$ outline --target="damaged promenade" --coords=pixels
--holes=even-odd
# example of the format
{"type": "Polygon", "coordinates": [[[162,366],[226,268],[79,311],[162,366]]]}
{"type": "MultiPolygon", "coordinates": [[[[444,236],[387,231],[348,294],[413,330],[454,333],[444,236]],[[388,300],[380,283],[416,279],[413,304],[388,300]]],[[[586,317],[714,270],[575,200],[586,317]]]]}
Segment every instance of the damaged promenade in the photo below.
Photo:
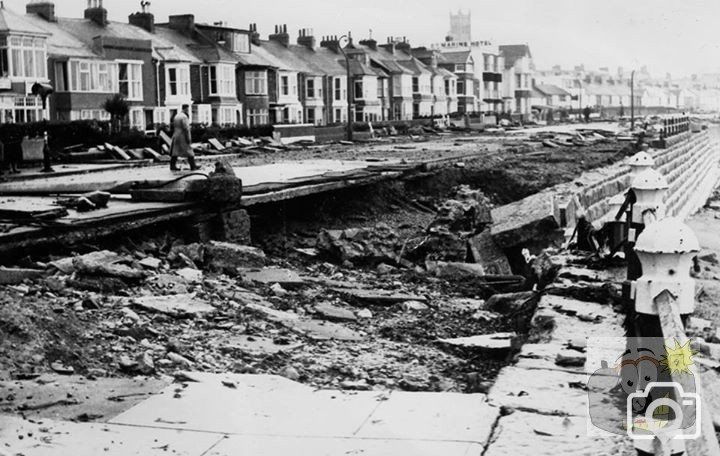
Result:
{"type": "MultiPolygon", "coordinates": [[[[5,255],[0,296],[0,410],[10,431],[0,430],[0,454],[58,454],[59,448],[83,448],[76,437],[84,428],[89,442],[109,454],[232,454],[252,447],[274,455],[303,444],[305,453],[324,448],[380,454],[506,454],[504,449],[538,445],[542,455],[558,444],[568,455],[588,444],[576,401],[583,393],[561,374],[568,371],[590,372],[579,342],[567,344],[586,330],[615,336],[619,330],[617,262],[570,254],[563,248],[581,207],[591,221],[598,221],[610,210],[609,198],[626,189],[628,146],[613,134],[596,136],[593,144],[564,144],[532,133],[520,138],[458,135],[380,145],[310,147],[281,153],[228,158],[234,174],[243,181],[243,194],[239,201],[207,202],[194,200],[192,185],[163,186],[162,196],[133,186],[111,196],[105,209],[83,212],[56,204],[53,176],[21,180],[22,193],[7,191],[0,199],[4,228],[0,238],[5,255]],[[538,402],[537,394],[550,394],[556,386],[569,396],[560,413],[538,402]],[[251,409],[226,418],[201,409],[206,400],[217,410],[234,405],[251,409]],[[33,200],[36,214],[18,214],[11,205],[33,200]],[[544,376],[555,376],[533,390],[529,376],[544,376]],[[517,441],[513,427],[530,429],[528,441],[517,441]],[[545,415],[560,415],[558,429],[554,418],[539,425],[545,415]],[[295,400],[298,410],[281,420],[295,400]],[[556,319],[549,327],[537,315],[556,319]],[[317,422],[299,425],[315,413],[317,422]],[[418,415],[436,417],[426,423],[418,415]]],[[[700,185],[717,177],[717,145],[707,132],[683,135],[655,154],[658,167],[667,166],[674,186],[669,205],[678,215],[702,207],[700,185]]],[[[127,175],[151,189],[174,178],[155,165],[71,174],[60,200],[90,191],[122,188],[127,175]]],[[[218,157],[208,157],[203,169],[209,175],[218,157]]],[[[611,441],[621,451],[627,442],[611,441]]]]}

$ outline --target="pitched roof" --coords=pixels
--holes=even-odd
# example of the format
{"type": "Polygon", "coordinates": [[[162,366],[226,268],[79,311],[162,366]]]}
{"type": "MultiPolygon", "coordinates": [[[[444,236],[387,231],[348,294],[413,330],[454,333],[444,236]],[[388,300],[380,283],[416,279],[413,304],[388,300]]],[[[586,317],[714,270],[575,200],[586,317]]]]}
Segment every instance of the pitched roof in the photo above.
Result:
{"type": "Polygon", "coordinates": [[[306,60],[301,58],[295,53],[291,49],[274,40],[261,40],[259,47],[269,54],[272,59],[277,62],[278,68],[288,70],[314,75],[323,75],[322,70],[313,66],[306,60]]]}
{"type": "Polygon", "coordinates": [[[167,57],[172,61],[196,62],[197,58],[183,47],[169,40],[162,29],[157,33],[151,33],[140,27],[125,23],[110,21],[103,27],[91,20],[82,18],[57,18],[57,25],[86,44],[92,46],[94,37],[100,36],[151,41],[153,59],[163,60],[167,57]]]}
{"type": "Polygon", "coordinates": [[[289,48],[291,52],[304,61],[310,66],[315,69],[315,75],[323,75],[342,76],[346,75],[345,60],[342,55],[324,47],[313,49],[300,45],[291,45],[289,48]]]}
{"type": "Polygon", "coordinates": [[[466,64],[469,59],[470,59],[471,55],[471,50],[466,50],[464,51],[442,52],[442,63],[455,64],[466,64]]]}
{"type": "Polygon", "coordinates": [[[562,96],[566,96],[570,95],[570,93],[559,87],[555,85],[549,84],[537,84],[533,89],[539,92],[545,96],[552,96],[557,95],[562,96]]]}
{"type": "Polygon", "coordinates": [[[27,19],[24,15],[18,14],[10,10],[0,6],[0,32],[16,32],[34,35],[50,35],[47,31],[37,26],[27,19]]]}
{"type": "Polygon", "coordinates": [[[529,46],[525,44],[520,44],[518,45],[500,45],[499,48],[501,54],[505,60],[505,68],[509,68],[513,67],[518,60],[524,57],[532,57],[529,46]]]}
{"type": "Polygon", "coordinates": [[[41,17],[34,14],[28,14],[24,16],[28,22],[48,32],[50,35],[47,39],[47,43],[48,55],[52,56],[61,57],[99,58],[100,56],[92,50],[90,46],[69,33],[55,22],[50,22],[41,17]]]}

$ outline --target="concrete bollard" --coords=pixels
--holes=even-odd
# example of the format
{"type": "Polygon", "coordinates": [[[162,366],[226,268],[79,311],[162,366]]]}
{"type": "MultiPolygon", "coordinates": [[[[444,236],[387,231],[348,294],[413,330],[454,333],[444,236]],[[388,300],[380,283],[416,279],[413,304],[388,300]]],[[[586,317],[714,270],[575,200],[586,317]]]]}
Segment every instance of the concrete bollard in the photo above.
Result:
{"type": "Polygon", "coordinates": [[[665,289],[676,297],[680,314],[691,314],[694,310],[695,282],[689,274],[692,267],[692,259],[700,250],[699,243],[693,231],[678,218],[666,218],[647,226],[639,237],[635,246],[635,251],[642,265],[643,274],[635,283],[635,308],[636,312],[648,315],[659,315],[654,301],[665,289]]]}
{"type": "Polygon", "coordinates": [[[639,174],[644,171],[649,169],[653,169],[655,165],[654,160],[650,154],[644,151],[640,151],[634,155],[628,160],[628,164],[631,169],[631,175],[633,179],[639,174]]]}
{"type": "MultiPolygon", "coordinates": [[[[635,195],[636,200],[632,207],[631,224],[639,224],[646,225],[664,217],[666,209],[664,202],[665,193],[670,186],[665,177],[655,170],[650,168],[642,171],[637,174],[634,179],[631,188],[635,195]]],[[[634,241],[634,235],[628,238],[634,241]]]]}

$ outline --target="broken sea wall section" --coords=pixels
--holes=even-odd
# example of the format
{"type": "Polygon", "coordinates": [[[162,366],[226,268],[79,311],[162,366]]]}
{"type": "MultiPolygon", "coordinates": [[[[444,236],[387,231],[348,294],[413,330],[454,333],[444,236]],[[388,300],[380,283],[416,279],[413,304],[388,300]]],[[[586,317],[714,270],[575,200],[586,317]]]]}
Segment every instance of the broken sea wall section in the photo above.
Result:
{"type": "MultiPolygon", "coordinates": [[[[598,225],[612,216],[610,199],[629,190],[633,177],[627,159],[609,166],[584,173],[574,181],[549,188],[526,198],[493,210],[494,225],[491,230],[494,241],[500,247],[507,250],[549,238],[552,231],[561,228],[571,231],[576,225],[579,215],[584,214],[586,219],[598,225]]],[[[665,199],[669,215],[685,218],[702,207],[720,178],[720,143],[706,130],[699,133],[683,133],[668,139],[665,148],[650,151],[655,163],[655,168],[666,177],[670,186],[665,199]]],[[[583,152],[578,151],[579,159],[583,152]]]]}

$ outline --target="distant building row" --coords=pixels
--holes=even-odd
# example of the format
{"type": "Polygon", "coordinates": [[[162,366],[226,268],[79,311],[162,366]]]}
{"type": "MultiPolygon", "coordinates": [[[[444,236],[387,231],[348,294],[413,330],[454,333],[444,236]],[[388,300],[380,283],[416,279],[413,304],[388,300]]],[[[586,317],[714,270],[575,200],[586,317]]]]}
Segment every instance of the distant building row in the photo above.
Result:
{"type": "Polygon", "coordinates": [[[23,15],[1,8],[0,17],[0,122],[26,122],[49,118],[54,120],[109,119],[102,103],[114,93],[121,93],[131,105],[128,124],[139,129],[167,122],[183,104],[191,104],[193,122],[218,125],[285,123],[333,124],[347,121],[348,89],[350,93],[353,121],[401,120],[459,112],[530,112],[531,69],[529,48],[525,45],[493,47],[490,43],[449,41],[427,48],[412,48],[404,38],[392,38],[382,45],[371,39],[342,41],[336,37],[325,37],[318,43],[310,29],[302,29],[293,44],[285,25],[278,25],[266,41],[261,39],[254,24],[246,31],[217,23],[210,25],[196,23],[193,15],[175,15],[160,25],[143,2],[143,11],[130,15],[128,23],[109,21],[101,0],[89,0],[82,18],[57,18],[53,2],[32,0],[23,15]],[[45,110],[38,97],[30,95],[33,83],[49,84],[55,89],[45,110]],[[348,82],[345,55],[349,58],[350,88],[348,82]]]}

